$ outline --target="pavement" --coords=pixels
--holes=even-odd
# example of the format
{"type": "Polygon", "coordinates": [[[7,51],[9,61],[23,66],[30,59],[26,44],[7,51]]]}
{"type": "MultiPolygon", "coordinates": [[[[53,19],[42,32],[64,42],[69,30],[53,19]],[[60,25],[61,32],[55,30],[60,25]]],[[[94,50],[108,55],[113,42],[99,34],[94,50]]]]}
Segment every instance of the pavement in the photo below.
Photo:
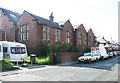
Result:
{"type": "MultiPolygon", "coordinates": [[[[32,64],[28,64],[28,66],[26,67],[21,67],[21,65],[18,66],[20,68],[18,69],[12,70],[0,72],[0,76],[6,76],[11,75],[18,74],[26,72],[31,72],[31,69],[33,71],[40,70],[44,70],[56,67],[57,66],[66,66],[71,65],[77,63],[77,61],[72,61],[74,62],[68,62],[60,64],[52,65],[42,65],[32,64]]],[[[17,67],[17,66],[16,66],[16,67],[17,67]]]]}

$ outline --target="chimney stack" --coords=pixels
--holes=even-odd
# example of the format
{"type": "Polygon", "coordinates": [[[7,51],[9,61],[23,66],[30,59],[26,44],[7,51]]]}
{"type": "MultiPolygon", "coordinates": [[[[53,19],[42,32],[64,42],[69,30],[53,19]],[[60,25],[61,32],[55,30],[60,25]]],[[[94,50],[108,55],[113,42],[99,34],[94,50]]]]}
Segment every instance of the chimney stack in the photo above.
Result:
{"type": "Polygon", "coordinates": [[[49,17],[49,20],[54,21],[54,20],[53,11],[49,17]]]}

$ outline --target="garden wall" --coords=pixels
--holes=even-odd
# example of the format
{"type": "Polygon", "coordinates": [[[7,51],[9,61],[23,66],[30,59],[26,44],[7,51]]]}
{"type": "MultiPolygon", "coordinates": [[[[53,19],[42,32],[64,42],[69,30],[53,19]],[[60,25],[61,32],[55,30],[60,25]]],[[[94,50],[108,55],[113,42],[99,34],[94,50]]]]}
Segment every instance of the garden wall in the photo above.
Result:
{"type": "Polygon", "coordinates": [[[52,60],[52,64],[67,63],[65,62],[77,61],[79,56],[82,56],[82,53],[66,53],[62,52],[64,53],[51,53],[50,55],[52,60]]]}

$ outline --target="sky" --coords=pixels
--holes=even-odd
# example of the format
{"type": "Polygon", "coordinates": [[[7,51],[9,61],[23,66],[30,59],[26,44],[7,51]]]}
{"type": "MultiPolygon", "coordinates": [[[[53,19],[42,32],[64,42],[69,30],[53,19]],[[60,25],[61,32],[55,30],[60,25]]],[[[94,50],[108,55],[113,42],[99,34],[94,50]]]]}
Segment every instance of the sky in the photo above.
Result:
{"type": "Polygon", "coordinates": [[[50,15],[52,11],[54,16],[54,21],[57,22],[66,21],[69,19],[73,26],[82,24],[84,25],[86,30],[90,29],[91,27],[96,37],[100,37],[99,36],[103,37],[109,41],[111,41],[111,37],[115,42],[118,42],[118,4],[119,0],[0,0],[0,7],[17,12],[21,13],[25,10],[27,10],[29,12],[37,15],[44,18],[49,19],[49,15],[50,15]]]}

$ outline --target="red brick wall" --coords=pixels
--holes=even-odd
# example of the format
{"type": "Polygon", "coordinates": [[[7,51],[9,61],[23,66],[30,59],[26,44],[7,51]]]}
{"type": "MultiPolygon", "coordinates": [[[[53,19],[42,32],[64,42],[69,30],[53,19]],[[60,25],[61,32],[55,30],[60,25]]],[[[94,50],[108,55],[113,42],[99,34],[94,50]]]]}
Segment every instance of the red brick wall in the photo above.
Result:
{"type": "Polygon", "coordinates": [[[0,27],[1,30],[6,32],[6,40],[9,41],[15,41],[15,30],[10,30],[15,27],[12,21],[10,21],[8,17],[1,11],[0,10],[1,16],[0,15],[0,20],[1,24],[0,22],[1,29],[0,27]]]}
{"type": "Polygon", "coordinates": [[[86,36],[87,38],[87,33],[85,29],[83,24],[82,24],[76,29],[75,33],[76,37],[76,46],[82,50],[84,50],[86,46],[84,44],[84,37],[86,36]],[[80,44],[78,44],[78,33],[81,33],[82,35],[82,43],[80,44]]]}
{"type": "Polygon", "coordinates": [[[0,41],[2,41],[2,31],[0,29],[0,41]]]}
{"type": "MultiPolygon", "coordinates": [[[[79,59],[77,58],[83,55],[80,53],[60,53],[59,57],[60,55],[60,63],[64,63],[73,61],[77,61],[79,59]]],[[[52,61],[53,64],[54,62],[54,54],[50,54],[52,61]]]]}

